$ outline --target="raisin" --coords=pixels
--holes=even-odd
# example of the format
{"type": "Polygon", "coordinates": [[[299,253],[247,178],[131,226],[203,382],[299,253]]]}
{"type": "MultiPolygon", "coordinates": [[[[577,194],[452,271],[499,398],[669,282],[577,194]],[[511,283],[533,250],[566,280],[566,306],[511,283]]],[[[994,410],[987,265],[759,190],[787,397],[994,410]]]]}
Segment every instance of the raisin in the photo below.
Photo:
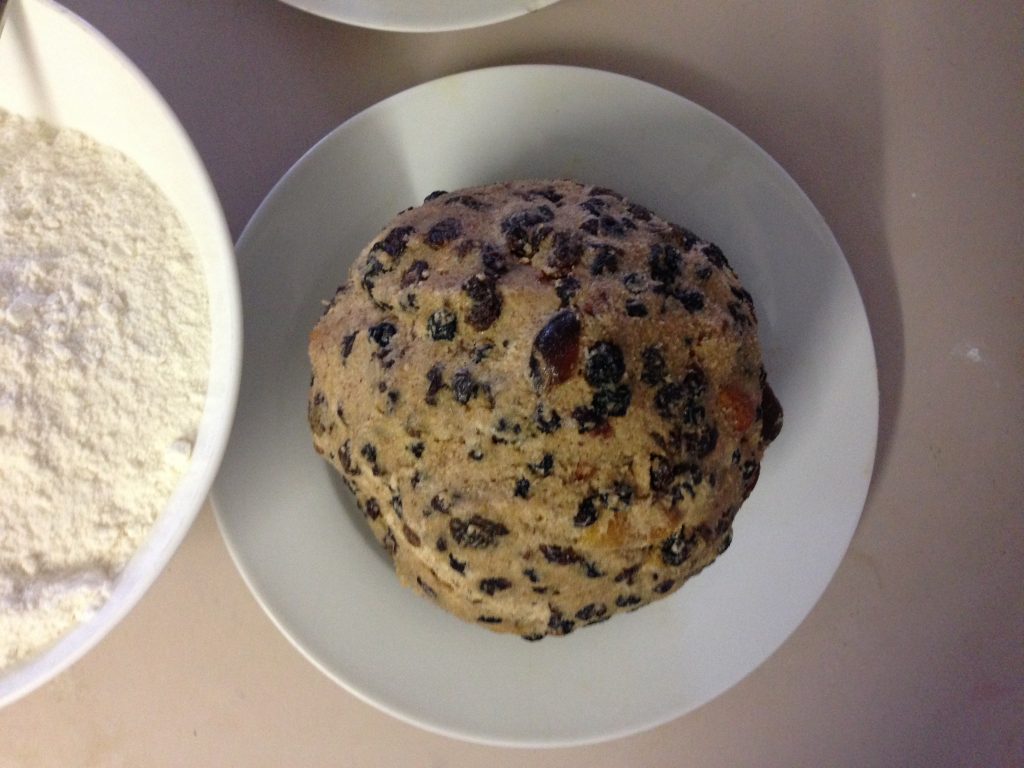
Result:
{"type": "Polygon", "coordinates": [[[595,217],[601,216],[608,202],[599,197],[592,196],[579,204],[579,206],[595,217]]]}
{"type": "Polygon", "coordinates": [[[709,279],[713,272],[712,268],[708,265],[702,265],[695,270],[695,274],[698,279],[702,281],[705,281],[709,279]]]}
{"type": "Polygon", "coordinates": [[[525,260],[530,258],[533,254],[532,249],[528,249],[529,240],[529,236],[526,230],[520,229],[513,229],[505,234],[505,244],[512,258],[525,260]]]}
{"type": "Polygon", "coordinates": [[[589,496],[581,501],[578,507],[578,510],[573,519],[573,523],[575,527],[587,527],[596,523],[599,513],[596,504],[597,496],[589,496]]]}
{"type": "Polygon", "coordinates": [[[465,574],[466,562],[459,560],[449,553],[449,564],[452,569],[461,574],[465,574]]]}
{"type": "Polygon", "coordinates": [[[705,394],[707,385],[707,378],[702,368],[696,366],[689,368],[683,380],[683,383],[691,397],[701,397],[705,394]]]}
{"type": "Polygon", "coordinates": [[[447,540],[442,536],[437,538],[435,546],[438,551],[441,552],[447,551],[447,540]]]}
{"type": "Polygon", "coordinates": [[[592,397],[592,407],[595,411],[608,416],[621,417],[627,413],[631,400],[631,391],[628,385],[623,384],[613,387],[607,387],[597,391],[592,397]]]}
{"type": "Polygon", "coordinates": [[[407,288],[426,278],[429,272],[429,266],[426,261],[420,260],[415,260],[402,276],[400,284],[402,288],[407,288]]]}
{"type": "Polygon", "coordinates": [[[307,409],[307,420],[311,428],[315,434],[321,435],[328,430],[328,425],[324,422],[326,398],[323,392],[317,391],[309,403],[307,409]]]}
{"type": "Polygon", "coordinates": [[[487,246],[482,251],[481,258],[485,274],[495,280],[509,271],[508,254],[491,246],[487,246]]]}
{"type": "Polygon", "coordinates": [[[449,526],[451,535],[458,544],[465,547],[478,549],[485,548],[495,545],[498,537],[507,535],[510,531],[503,524],[483,517],[479,515],[473,515],[468,521],[458,517],[452,517],[449,526]]]}
{"type": "Polygon", "coordinates": [[[543,634],[539,634],[535,633],[533,634],[521,635],[522,639],[529,642],[534,642],[542,640],[546,636],[543,634]]]}
{"type": "Polygon", "coordinates": [[[425,449],[425,446],[423,442],[417,442],[408,446],[408,450],[413,454],[416,459],[421,458],[425,449]]]}
{"type": "Polygon", "coordinates": [[[390,322],[385,321],[373,326],[369,330],[369,335],[372,340],[382,348],[388,346],[392,338],[397,332],[396,326],[390,322]]]}
{"type": "Polygon", "coordinates": [[[573,631],[576,623],[571,619],[565,618],[561,611],[551,606],[551,613],[549,618],[548,627],[552,634],[559,635],[566,635],[573,631]]]}
{"type": "Polygon", "coordinates": [[[662,385],[656,393],[654,401],[655,406],[661,416],[666,419],[682,419],[685,423],[694,424],[702,420],[705,414],[700,401],[706,391],[706,378],[701,370],[696,368],[691,368],[681,382],[672,382],[662,385]]]}
{"type": "Polygon", "coordinates": [[[503,622],[503,619],[499,617],[486,615],[482,615],[477,617],[477,621],[482,623],[491,624],[498,624],[503,622]]]}
{"type": "Polygon", "coordinates": [[[619,595],[616,599],[616,606],[623,608],[638,605],[643,600],[637,595],[619,595]]]}
{"type": "Polygon", "coordinates": [[[724,553],[728,549],[732,542],[733,534],[729,529],[718,543],[716,547],[717,554],[720,555],[724,553]]]}
{"type": "Polygon", "coordinates": [[[700,311],[704,308],[704,296],[700,292],[686,289],[678,289],[671,294],[688,312],[692,313],[700,311]]]}
{"type": "Polygon", "coordinates": [[[647,281],[644,275],[637,273],[629,273],[623,277],[623,283],[628,292],[635,294],[643,293],[647,287],[647,281]]]}
{"type": "Polygon", "coordinates": [[[652,213],[645,207],[636,203],[629,203],[626,208],[634,218],[641,221],[650,221],[652,217],[652,213]]]}
{"type": "Polygon", "coordinates": [[[425,398],[426,403],[433,406],[437,404],[437,395],[445,386],[443,379],[443,373],[444,367],[442,363],[437,363],[428,370],[426,377],[428,381],[428,386],[425,398]]]}
{"type": "Polygon", "coordinates": [[[424,581],[421,577],[417,576],[417,582],[418,586],[422,589],[425,594],[430,597],[436,599],[437,595],[436,591],[424,581]]]}
{"type": "Polygon", "coordinates": [[[534,464],[528,464],[529,469],[534,473],[542,477],[547,477],[551,475],[554,467],[554,459],[552,453],[545,453],[540,461],[534,464]]]}
{"type": "Polygon", "coordinates": [[[701,426],[697,431],[684,433],[683,436],[685,447],[687,452],[695,455],[699,458],[703,458],[712,452],[717,444],[718,436],[718,431],[716,427],[712,426],[701,426]]]}
{"type": "Polygon", "coordinates": [[[728,262],[724,254],[718,246],[708,243],[703,248],[703,252],[705,256],[715,267],[722,268],[728,266],[728,262]]]}
{"type": "Polygon", "coordinates": [[[577,295],[581,287],[581,283],[576,277],[569,275],[556,281],[555,286],[555,291],[560,301],[560,306],[564,308],[568,307],[573,298],[577,295]]]}
{"type": "Polygon", "coordinates": [[[522,571],[523,575],[527,577],[531,583],[535,584],[539,582],[539,576],[533,568],[527,568],[522,571]]]}
{"type": "Polygon", "coordinates": [[[472,210],[478,211],[490,207],[488,204],[472,196],[464,194],[457,194],[450,197],[444,201],[444,205],[461,205],[472,210]]]}
{"type": "Polygon", "coordinates": [[[511,432],[518,434],[522,431],[522,427],[512,421],[510,421],[503,416],[495,426],[495,430],[499,432],[511,432]]]}
{"type": "Polygon", "coordinates": [[[342,359],[347,359],[351,353],[354,342],[358,334],[358,330],[352,333],[343,337],[341,344],[341,351],[342,359]]]}
{"type": "Polygon", "coordinates": [[[548,256],[547,265],[554,273],[564,277],[581,261],[585,250],[585,243],[575,232],[559,231],[554,234],[551,251],[548,256]]]}
{"type": "Polygon", "coordinates": [[[383,263],[372,252],[368,257],[366,265],[363,270],[361,283],[363,287],[372,298],[372,291],[374,287],[374,278],[383,273],[390,270],[391,268],[386,269],[383,263]]]}
{"type": "Polygon", "coordinates": [[[376,464],[377,460],[377,454],[375,446],[369,443],[365,443],[360,450],[361,455],[371,464],[376,464]]]}
{"type": "Polygon", "coordinates": [[[450,503],[440,495],[435,495],[431,500],[430,505],[431,509],[439,513],[446,514],[450,512],[450,503]]]}
{"type": "Polygon", "coordinates": [[[432,339],[436,341],[446,341],[451,340],[456,336],[457,322],[457,318],[455,314],[446,309],[441,309],[432,313],[429,317],[427,323],[427,330],[432,339]]]}
{"type": "Polygon", "coordinates": [[[621,249],[606,244],[598,246],[590,270],[592,275],[597,276],[606,272],[610,274],[617,272],[619,267],[618,263],[619,257],[623,255],[621,249]]]}
{"type": "Polygon", "coordinates": [[[648,310],[645,304],[641,301],[637,299],[627,299],[625,306],[626,314],[631,317],[644,317],[648,315],[648,310]]]}
{"type": "Polygon", "coordinates": [[[374,498],[370,498],[365,502],[364,513],[369,519],[374,520],[379,519],[381,512],[379,502],[374,498]]]}
{"type": "Polygon", "coordinates": [[[462,234],[462,225],[459,219],[451,217],[439,221],[433,225],[427,233],[424,240],[427,245],[436,250],[456,239],[462,234]]]}
{"type": "Polygon", "coordinates": [[[739,302],[728,302],[727,308],[731,316],[737,325],[741,327],[752,325],[752,320],[744,311],[744,305],[739,302]]]}
{"type": "Polygon", "coordinates": [[[675,567],[683,564],[691,554],[695,538],[692,534],[688,534],[685,528],[682,528],[674,534],[663,541],[660,548],[662,561],[667,565],[675,567]]]}
{"type": "Polygon", "coordinates": [[[520,498],[527,499],[529,495],[530,483],[526,478],[520,477],[522,478],[517,479],[515,484],[514,495],[520,498]]]}
{"type": "Polygon", "coordinates": [[[533,190],[533,194],[544,198],[553,203],[558,204],[563,199],[563,195],[559,193],[552,187],[546,187],[544,188],[540,188],[533,190]]]}
{"type": "Polygon", "coordinates": [[[554,217],[554,212],[548,205],[542,205],[535,208],[520,210],[506,217],[501,223],[501,230],[504,234],[517,229],[526,230],[551,221],[554,217]]]}
{"type": "Polygon", "coordinates": [[[353,476],[361,474],[360,468],[352,462],[351,451],[351,444],[350,440],[345,440],[339,448],[338,453],[339,462],[344,473],[353,476]]]}
{"type": "Polygon", "coordinates": [[[425,203],[429,202],[448,193],[444,190],[435,190],[425,197],[423,201],[425,203]]]}
{"type": "Polygon", "coordinates": [[[582,562],[583,558],[571,547],[564,547],[556,545],[541,544],[539,548],[547,561],[557,565],[568,565],[582,562]]]}
{"type": "Polygon", "coordinates": [[[602,603],[590,603],[577,611],[575,615],[576,619],[589,622],[599,619],[607,615],[607,607],[602,603]]]}
{"type": "MultiPolygon", "coordinates": [[[[494,431],[498,433],[520,435],[522,431],[521,425],[516,422],[511,421],[503,417],[500,417],[494,426],[494,431]]],[[[500,439],[496,440],[491,440],[494,442],[507,443],[508,441],[504,439],[500,439]]]]}
{"type": "Polygon", "coordinates": [[[556,385],[570,378],[575,372],[579,356],[579,339],[581,327],[578,317],[570,310],[562,310],[551,317],[535,337],[531,357],[531,376],[536,387],[556,385]]]}
{"type": "Polygon", "coordinates": [[[542,404],[538,404],[534,414],[534,420],[539,430],[545,434],[551,434],[558,430],[561,426],[561,418],[556,410],[547,408],[542,404]]]}
{"type": "Polygon", "coordinates": [[[748,291],[741,287],[731,286],[730,290],[734,297],[751,307],[753,306],[753,300],[751,295],[748,291]]]}
{"type": "Polygon", "coordinates": [[[616,200],[623,200],[624,198],[617,192],[607,187],[599,186],[593,186],[591,189],[591,195],[597,196],[610,197],[616,200]]]}
{"type": "Polygon", "coordinates": [[[393,258],[398,259],[406,248],[409,237],[414,230],[412,226],[402,226],[390,230],[387,235],[372,246],[371,251],[382,251],[393,258]]]}
{"type": "Polygon", "coordinates": [[[544,225],[532,229],[516,228],[509,231],[505,234],[505,243],[510,255],[514,258],[522,260],[529,260],[540,249],[541,245],[552,233],[552,227],[544,225]]]}
{"type": "Polygon", "coordinates": [[[663,381],[667,373],[667,365],[664,357],[657,347],[646,347],[642,354],[643,365],[641,377],[641,381],[649,386],[656,386],[663,381]]]}
{"type": "Polygon", "coordinates": [[[664,243],[657,243],[651,246],[648,257],[648,263],[651,277],[654,281],[666,284],[674,282],[679,275],[681,270],[682,258],[680,253],[674,246],[664,243]]]}
{"type": "Polygon", "coordinates": [[[626,235],[628,230],[636,230],[636,225],[632,220],[627,217],[620,219],[608,214],[604,214],[596,218],[585,221],[581,228],[595,235],[599,234],[604,236],[623,237],[626,235]]]}
{"type": "Polygon", "coordinates": [[[666,458],[657,454],[650,454],[649,483],[652,491],[659,494],[667,493],[670,490],[674,476],[673,468],[666,458]]]}
{"type": "Polygon", "coordinates": [[[511,588],[512,584],[509,580],[501,577],[485,578],[479,582],[479,588],[486,594],[492,596],[498,592],[511,588]]]}
{"type": "Polygon", "coordinates": [[[496,287],[494,279],[486,276],[472,276],[463,284],[462,289],[470,299],[472,303],[466,317],[468,324],[478,331],[486,330],[497,320],[501,313],[503,303],[502,298],[496,287]]]}
{"type": "Polygon", "coordinates": [[[474,363],[478,364],[488,357],[495,344],[488,342],[486,342],[472,349],[472,359],[474,363]]]}
{"type": "Polygon", "coordinates": [[[397,517],[401,519],[403,516],[403,503],[402,498],[399,494],[394,494],[391,499],[391,505],[397,517]]]}
{"type": "Polygon", "coordinates": [[[743,463],[742,470],[742,478],[744,482],[748,482],[759,474],[759,465],[757,461],[751,459],[743,463]]]}
{"type": "Polygon", "coordinates": [[[385,549],[393,556],[397,553],[398,548],[398,544],[393,533],[389,528],[386,532],[382,540],[382,543],[385,549]]]}
{"type": "Polygon", "coordinates": [[[660,582],[653,587],[654,592],[660,594],[664,594],[670,591],[675,584],[675,579],[667,579],[660,582]]]}
{"type": "Polygon", "coordinates": [[[406,524],[403,524],[403,534],[407,541],[414,547],[418,547],[421,545],[421,541],[418,535],[406,524]]]}
{"type": "Polygon", "coordinates": [[[484,457],[483,451],[478,448],[474,448],[467,454],[470,459],[474,461],[481,461],[484,457]]]}
{"type": "Polygon", "coordinates": [[[672,224],[671,229],[674,240],[682,247],[684,251],[690,251],[695,246],[699,239],[693,232],[686,228],[678,225],[672,224]]]}
{"type": "Polygon", "coordinates": [[[466,369],[460,369],[454,375],[452,379],[451,387],[453,395],[456,401],[465,406],[470,400],[478,395],[480,387],[478,382],[474,380],[470,372],[466,369]]]}
{"type": "Polygon", "coordinates": [[[765,383],[762,388],[762,401],[761,405],[762,417],[762,439],[767,443],[774,441],[780,434],[783,421],[783,411],[780,403],[770,386],[765,383]]]}
{"type": "Polygon", "coordinates": [[[625,568],[613,578],[616,583],[626,582],[629,586],[633,585],[636,577],[640,569],[642,564],[638,564],[625,568]]]}
{"type": "Polygon", "coordinates": [[[587,381],[591,386],[597,388],[616,384],[623,378],[625,371],[625,364],[621,349],[615,344],[605,341],[600,341],[590,347],[588,351],[585,363],[584,374],[587,381]]]}
{"type": "Polygon", "coordinates": [[[400,297],[399,302],[400,308],[408,312],[415,312],[418,308],[417,295],[411,291],[408,291],[400,297]]]}
{"type": "Polygon", "coordinates": [[[572,416],[577,423],[578,433],[583,434],[599,429],[607,423],[604,413],[590,406],[579,406],[573,409],[572,416]]]}

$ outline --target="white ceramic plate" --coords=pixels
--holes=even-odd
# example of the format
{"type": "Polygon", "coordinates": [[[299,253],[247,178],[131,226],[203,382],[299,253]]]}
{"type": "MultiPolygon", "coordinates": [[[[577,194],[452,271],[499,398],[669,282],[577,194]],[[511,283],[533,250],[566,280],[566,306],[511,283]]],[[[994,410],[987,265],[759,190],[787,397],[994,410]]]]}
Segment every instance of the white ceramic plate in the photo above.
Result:
{"type": "Polygon", "coordinates": [[[211,359],[207,397],[190,466],[144,544],[117,579],[108,600],[98,612],[45,651],[0,675],[0,706],[12,702],[59,673],[97,644],[138,601],[172,556],[204,502],[223,454],[232,422],[241,364],[241,308],[233,248],[220,205],[202,162],[178,120],[149,81],[113,44],[68,10],[48,0],[17,0],[11,2],[0,45],[0,107],[20,115],[42,118],[55,125],[82,131],[134,159],[172,202],[195,240],[206,274],[212,324],[211,359]]]}
{"type": "Polygon", "coordinates": [[[610,73],[566,67],[517,65],[452,76],[397,94],[354,117],[313,147],[279,182],[248,224],[238,244],[246,327],[242,391],[235,430],[215,491],[222,532],[246,581],[279,627],[313,663],[356,695],[407,721],[459,738],[506,745],[564,745],[602,740],[645,729],[688,712],[729,688],[765,660],[803,620],[831,580],[857,524],[871,477],[877,428],[877,390],[874,354],[865,312],[849,268],[822,218],[788,175],[751,141],[705,109],[657,87],[610,73]],[[399,584],[330,466],[314,453],[306,421],[307,335],[357,252],[394,214],[434,191],[512,178],[565,176],[613,188],[720,244],[755,298],[769,377],[786,411],[782,436],[768,450],[758,487],[738,516],[733,546],[717,563],[668,599],[603,624],[537,643],[491,633],[453,618],[399,584]]]}
{"type": "Polygon", "coordinates": [[[553,4],[556,0],[282,0],[287,4],[333,20],[359,26],[399,32],[436,32],[478,27],[511,19],[553,4]]]}

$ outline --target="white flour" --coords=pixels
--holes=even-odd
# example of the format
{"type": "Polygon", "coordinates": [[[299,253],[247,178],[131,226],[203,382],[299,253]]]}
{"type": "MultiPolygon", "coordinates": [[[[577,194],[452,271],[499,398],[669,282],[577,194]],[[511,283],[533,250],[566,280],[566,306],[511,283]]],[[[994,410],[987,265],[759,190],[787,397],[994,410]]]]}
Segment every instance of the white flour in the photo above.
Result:
{"type": "Polygon", "coordinates": [[[168,201],[130,160],[82,135],[0,112],[0,669],[39,650],[101,607],[113,579],[142,542],[184,471],[204,401],[209,357],[209,321],[204,279],[194,247],[168,201]]]}

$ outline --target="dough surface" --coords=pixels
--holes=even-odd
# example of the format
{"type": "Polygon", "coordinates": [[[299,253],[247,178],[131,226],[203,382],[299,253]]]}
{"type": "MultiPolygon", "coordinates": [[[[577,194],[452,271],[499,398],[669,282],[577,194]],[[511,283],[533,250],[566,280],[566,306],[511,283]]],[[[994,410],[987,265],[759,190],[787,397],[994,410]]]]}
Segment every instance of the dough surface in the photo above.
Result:
{"type": "Polygon", "coordinates": [[[393,557],[399,579],[463,619],[532,639],[568,632],[669,595],[729,547],[733,517],[756,483],[764,450],[781,428],[781,410],[765,379],[753,302],[719,248],[607,189],[559,181],[517,181],[431,195],[421,206],[402,212],[363,250],[309,338],[312,381],[307,412],[316,450],[341,472],[375,534],[393,557]]]}

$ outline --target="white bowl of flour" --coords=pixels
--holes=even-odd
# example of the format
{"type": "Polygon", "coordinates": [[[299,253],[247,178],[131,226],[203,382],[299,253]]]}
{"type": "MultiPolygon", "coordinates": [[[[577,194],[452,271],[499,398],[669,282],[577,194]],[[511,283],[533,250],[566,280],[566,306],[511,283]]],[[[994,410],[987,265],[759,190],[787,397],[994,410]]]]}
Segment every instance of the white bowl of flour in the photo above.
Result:
{"type": "Polygon", "coordinates": [[[223,454],[234,412],[241,361],[241,316],[233,248],[218,201],[202,163],[182,127],[150,83],[114,46],[67,10],[48,0],[14,0],[0,42],[0,605],[0,707],[15,700],[59,673],[94,646],[134,605],[163,569],[203,504],[223,454]]]}

